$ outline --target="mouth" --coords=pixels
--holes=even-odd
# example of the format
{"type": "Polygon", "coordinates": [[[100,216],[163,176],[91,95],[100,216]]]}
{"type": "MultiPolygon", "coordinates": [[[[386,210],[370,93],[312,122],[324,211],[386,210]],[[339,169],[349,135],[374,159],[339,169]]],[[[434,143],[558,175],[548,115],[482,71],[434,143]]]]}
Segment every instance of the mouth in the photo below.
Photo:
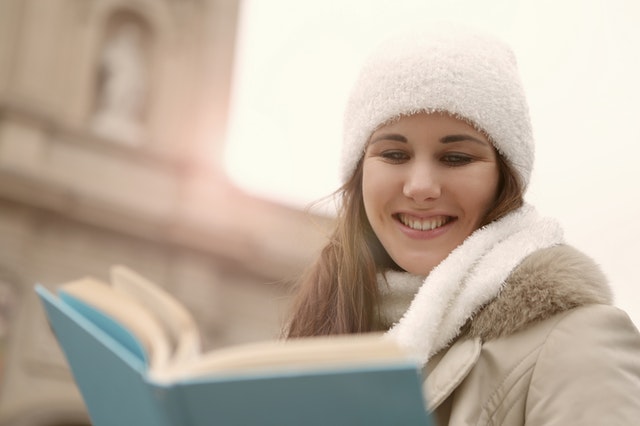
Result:
{"type": "Polygon", "coordinates": [[[399,213],[394,215],[397,220],[405,226],[414,230],[423,231],[428,231],[436,229],[445,225],[456,219],[451,216],[441,215],[428,218],[420,218],[403,213],[399,213]]]}

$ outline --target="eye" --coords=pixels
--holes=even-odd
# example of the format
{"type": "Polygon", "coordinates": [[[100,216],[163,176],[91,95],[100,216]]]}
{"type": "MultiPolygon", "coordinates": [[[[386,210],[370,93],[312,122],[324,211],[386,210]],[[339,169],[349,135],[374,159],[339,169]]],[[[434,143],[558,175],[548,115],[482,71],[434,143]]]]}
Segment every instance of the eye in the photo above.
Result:
{"type": "Polygon", "coordinates": [[[405,161],[409,159],[409,155],[405,152],[400,150],[387,150],[380,153],[380,156],[387,161],[393,163],[400,163],[405,161]]]}
{"type": "Polygon", "coordinates": [[[467,154],[459,153],[447,153],[440,158],[445,164],[453,167],[465,165],[473,162],[473,157],[467,154]]]}

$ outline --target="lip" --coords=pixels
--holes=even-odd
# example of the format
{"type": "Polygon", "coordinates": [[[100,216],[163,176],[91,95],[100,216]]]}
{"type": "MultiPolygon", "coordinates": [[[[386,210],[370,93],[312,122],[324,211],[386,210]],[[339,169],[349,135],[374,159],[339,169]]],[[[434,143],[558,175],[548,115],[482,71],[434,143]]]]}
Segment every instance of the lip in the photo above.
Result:
{"type": "Polygon", "coordinates": [[[392,215],[393,219],[398,226],[401,232],[412,239],[430,239],[438,237],[448,231],[453,225],[457,221],[457,217],[445,213],[433,212],[427,215],[423,214],[417,214],[410,212],[398,212],[392,215]],[[431,229],[419,229],[409,226],[404,223],[407,219],[417,222],[422,222],[422,226],[428,228],[431,226],[438,225],[431,229]],[[404,222],[400,218],[404,216],[404,222]]]}

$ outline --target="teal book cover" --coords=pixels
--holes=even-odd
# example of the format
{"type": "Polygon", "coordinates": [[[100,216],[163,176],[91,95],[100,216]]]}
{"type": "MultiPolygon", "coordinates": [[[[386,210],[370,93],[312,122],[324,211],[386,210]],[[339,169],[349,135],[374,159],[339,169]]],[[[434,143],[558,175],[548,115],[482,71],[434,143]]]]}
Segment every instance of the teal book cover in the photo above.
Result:
{"type": "Polygon", "coordinates": [[[55,335],[65,354],[94,426],[132,425],[143,426],[203,426],[208,425],[269,426],[330,425],[334,426],[375,425],[433,425],[424,407],[420,373],[415,363],[405,360],[377,365],[373,363],[325,368],[300,368],[221,373],[217,372],[193,377],[159,381],[148,374],[148,364],[143,343],[124,326],[103,313],[70,298],[56,296],[40,285],[36,289],[55,335]]]}

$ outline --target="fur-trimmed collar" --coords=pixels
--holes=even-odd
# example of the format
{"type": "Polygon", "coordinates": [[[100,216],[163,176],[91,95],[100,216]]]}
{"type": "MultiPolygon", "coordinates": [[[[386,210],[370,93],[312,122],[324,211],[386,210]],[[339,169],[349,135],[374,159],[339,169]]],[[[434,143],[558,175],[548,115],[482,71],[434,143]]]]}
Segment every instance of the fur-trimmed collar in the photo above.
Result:
{"type": "MultiPolygon", "coordinates": [[[[484,306],[496,298],[510,275],[527,257],[538,250],[562,244],[562,230],[559,223],[552,218],[540,216],[533,206],[526,204],[501,218],[478,229],[470,235],[424,277],[422,283],[402,316],[393,325],[386,334],[425,364],[431,356],[450,344],[460,333],[465,324],[484,306]]],[[[378,276],[379,281],[386,282],[391,293],[415,280],[416,276],[405,272],[387,271],[378,276]]]]}
{"type": "Polygon", "coordinates": [[[510,275],[498,296],[478,312],[465,326],[463,333],[471,337],[479,337],[484,341],[515,333],[532,323],[546,319],[557,313],[587,304],[612,304],[612,294],[606,278],[596,263],[583,253],[568,245],[560,245],[540,250],[527,257],[510,275]]]}
{"type": "MultiPolygon", "coordinates": [[[[526,257],[521,264],[517,266],[506,280],[499,294],[476,313],[460,331],[460,335],[480,338],[484,341],[512,334],[523,329],[529,324],[546,319],[559,312],[589,304],[612,304],[612,294],[605,277],[596,263],[583,253],[568,245],[558,245],[539,250],[526,257]]],[[[413,276],[403,282],[403,286],[395,286],[392,291],[388,286],[381,286],[382,300],[381,313],[383,321],[389,324],[397,322],[407,309],[421,285],[424,277],[413,276]]]]}

